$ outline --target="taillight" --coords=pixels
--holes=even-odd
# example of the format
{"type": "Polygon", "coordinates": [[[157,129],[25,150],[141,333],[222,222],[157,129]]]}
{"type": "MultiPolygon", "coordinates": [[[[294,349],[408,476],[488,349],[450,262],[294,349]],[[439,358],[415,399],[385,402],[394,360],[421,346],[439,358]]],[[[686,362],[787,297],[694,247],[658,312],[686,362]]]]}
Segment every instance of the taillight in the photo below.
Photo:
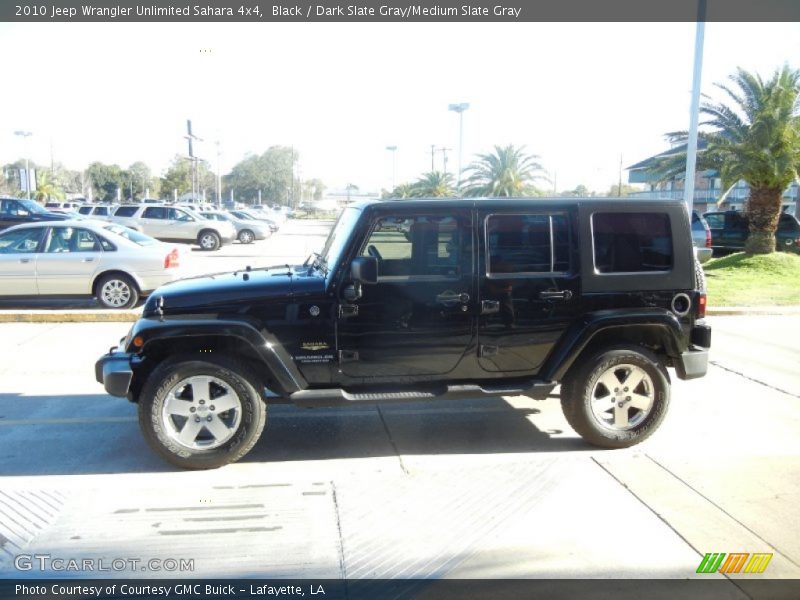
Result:
{"type": "Polygon", "coordinates": [[[164,269],[179,267],[179,253],[176,247],[168,254],[167,254],[164,260],[164,269]]]}
{"type": "Polygon", "coordinates": [[[700,293],[698,299],[698,318],[703,318],[706,316],[707,298],[706,293],[700,293]]]}
{"type": "Polygon", "coordinates": [[[711,233],[709,229],[706,229],[705,231],[706,237],[705,247],[710,248],[712,247],[712,238],[711,233]]]}

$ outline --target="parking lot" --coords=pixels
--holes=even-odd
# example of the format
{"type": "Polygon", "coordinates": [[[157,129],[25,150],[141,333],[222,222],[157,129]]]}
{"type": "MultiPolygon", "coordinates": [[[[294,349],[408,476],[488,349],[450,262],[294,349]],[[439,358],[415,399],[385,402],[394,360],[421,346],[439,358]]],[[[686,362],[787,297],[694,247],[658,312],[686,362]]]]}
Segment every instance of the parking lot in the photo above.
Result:
{"type": "MultiPolygon", "coordinates": [[[[41,576],[40,570],[20,572],[14,556],[44,552],[54,557],[194,559],[191,576],[297,578],[692,578],[705,552],[773,553],[767,572],[771,577],[800,578],[800,415],[800,377],[798,373],[800,321],[796,316],[710,317],[715,332],[709,376],[689,383],[673,378],[672,405],[664,425],[650,440],[629,450],[599,451],[585,444],[564,421],[556,394],[542,402],[521,397],[308,410],[285,406],[271,407],[264,437],[241,462],[210,472],[179,472],[160,460],[146,447],[138,428],[135,406],[107,395],[94,378],[93,361],[128,331],[128,323],[0,323],[0,577],[41,576]]],[[[216,253],[190,252],[184,268],[190,274],[294,262],[320,246],[329,224],[290,221],[277,235],[251,246],[231,245],[216,253]]],[[[747,597],[751,575],[730,575],[730,598],[747,597]]],[[[103,575],[157,577],[165,573],[136,567],[103,575]]],[[[97,573],[73,572],[58,575],[89,577],[97,573]]]]}

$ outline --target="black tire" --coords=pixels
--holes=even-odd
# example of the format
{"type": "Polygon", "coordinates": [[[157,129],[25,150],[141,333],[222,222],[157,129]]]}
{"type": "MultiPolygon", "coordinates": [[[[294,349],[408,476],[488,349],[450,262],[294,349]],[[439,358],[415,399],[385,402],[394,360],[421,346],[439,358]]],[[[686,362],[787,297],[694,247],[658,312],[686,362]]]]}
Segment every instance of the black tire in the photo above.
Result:
{"type": "Polygon", "coordinates": [[[255,235],[252,231],[244,229],[245,230],[240,231],[238,235],[238,239],[240,243],[245,244],[251,244],[255,239],[255,235]]]}
{"type": "Polygon", "coordinates": [[[257,376],[247,367],[239,362],[222,357],[201,358],[192,355],[174,357],[163,362],[149,376],[139,397],[139,425],[149,446],[158,454],[173,465],[186,469],[212,469],[237,461],[250,451],[258,440],[265,426],[267,411],[257,376]],[[209,396],[204,412],[201,412],[203,397],[195,398],[194,385],[182,385],[186,382],[203,380],[192,378],[211,378],[208,388],[209,396]],[[226,437],[218,441],[209,428],[205,429],[205,419],[212,420],[212,416],[227,428],[226,437]],[[164,403],[172,391],[173,401],[186,401],[181,410],[186,416],[179,416],[177,412],[169,415],[164,403]],[[239,407],[214,413],[214,401],[231,400],[230,391],[239,403],[239,407]],[[182,442],[178,438],[190,424],[191,419],[197,420],[192,431],[198,432],[191,439],[191,446],[182,442]],[[191,392],[187,395],[187,387],[191,387],[191,392]],[[227,393],[220,396],[220,390],[227,393]]]}
{"type": "Polygon", "coordinates": [[[130,276],[120,273],[111,273],[101,276],[97,281],[95,287],[95,296],[102,308],[111,309],[125,309],[133,307],[138,303],[139,297],[139,291],[137,285],[130,276]]]}
{"type": "Polygon", "coordinates": [[[221,238],[217,232],[210,230],[203,230],[198,236],[197,242],[201,249],[205,251],[213,251],[218,250],[221,246],[221,238]]]}
{"type": "Polygon", "coordinates": [[[582,438],[593,445],[604,448],[625,448],[640,443],[654,433],[665,417],[670,397],[670,386],[668,374],[654,354],[639,346],[620,345],[602,349],[572,368],[562,382],[561,395],[562,410],[567,421],[582,438]],[[600,379],[609,373],[619,382],[619,386],[609,390],[611,414],[602,411],[608,402],[603,391],[606,387],[600,379]],[[634,369],[628,370],[628,366],[637,367],[648,376],[632,389],[625,386],[626,378],[634,373],[634,369]],[[621,428],[618,423],[607,423],[596,412],[617,421],[617,406],[624,415],[629,428],[621,428]],[[651,406],[645,411],[628,403],[633,396],[635,402],[639,402],[646,396],[652,396],[651,406]]]}
{"type": "Polygon", "coordinates": [[[698,259],[695,257],[694,261],[695,263],[695,290],[702,292],[706,292],[706,279],[705,275],[704,270],[698,259]]]}

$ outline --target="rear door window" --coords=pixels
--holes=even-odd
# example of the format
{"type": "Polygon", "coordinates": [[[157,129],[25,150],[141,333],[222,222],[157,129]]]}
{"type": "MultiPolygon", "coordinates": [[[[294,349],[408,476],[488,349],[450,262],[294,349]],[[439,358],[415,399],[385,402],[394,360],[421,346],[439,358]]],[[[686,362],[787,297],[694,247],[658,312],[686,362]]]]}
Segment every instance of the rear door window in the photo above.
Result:
{"type": "Polygon", "coordinates": [[[143,218],[156,219],[164,220],[167,219],[167,208],[163,207],[149,207],[144,210],[143,218]]]}
{"type": "Polygon", "coordinates": [[[132,217],[136,212],[138,210],[138,206],[122,206],[117,208],[113,216],[120,217],[132,217]]]}
{"type": "Polygon", "coordinates": [[[569,234],[567,216],[562,214],[497,214],[486,217],[487,275],[504,275],[564,272],[569,270],[569,234]]]}

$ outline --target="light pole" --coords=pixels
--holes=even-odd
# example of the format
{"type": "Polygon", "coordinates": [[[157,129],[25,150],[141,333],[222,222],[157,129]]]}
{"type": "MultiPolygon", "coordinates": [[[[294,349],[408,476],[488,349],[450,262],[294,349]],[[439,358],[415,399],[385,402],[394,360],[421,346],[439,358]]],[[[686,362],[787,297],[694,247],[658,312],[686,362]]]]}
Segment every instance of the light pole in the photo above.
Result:
{"type": "MultiPolygon", "coordinates": [[[[30,176],[29,161],[28,152],[26,152],[25,165],[26,163],[25,174],[25,184],[27,193],[27,197],[29,200],[31,196],[30,183],[30,176]]],[[[32,132],[19,130],[14,132],[15,135],[23,137],[25,139],[33,135],[32,132]]]]}
{"type": "Polygon", "coordinates": [[[463,113],[470,107],[469,103],[465,103],[461,103],[449,104],[448,110],[453,111],[459,114],[459,136],[458,159],[458,167],[457,182],[459,186],[461,181],[462,165],[463,134],[463,113]]]}
{"type": "Polygon", "coordinates": [[[392,152],[392,186],[391,191],[393,192],[396,187],[396,152],[398,147],[395,145],[386,146],[386,150],[392,152]]]}

